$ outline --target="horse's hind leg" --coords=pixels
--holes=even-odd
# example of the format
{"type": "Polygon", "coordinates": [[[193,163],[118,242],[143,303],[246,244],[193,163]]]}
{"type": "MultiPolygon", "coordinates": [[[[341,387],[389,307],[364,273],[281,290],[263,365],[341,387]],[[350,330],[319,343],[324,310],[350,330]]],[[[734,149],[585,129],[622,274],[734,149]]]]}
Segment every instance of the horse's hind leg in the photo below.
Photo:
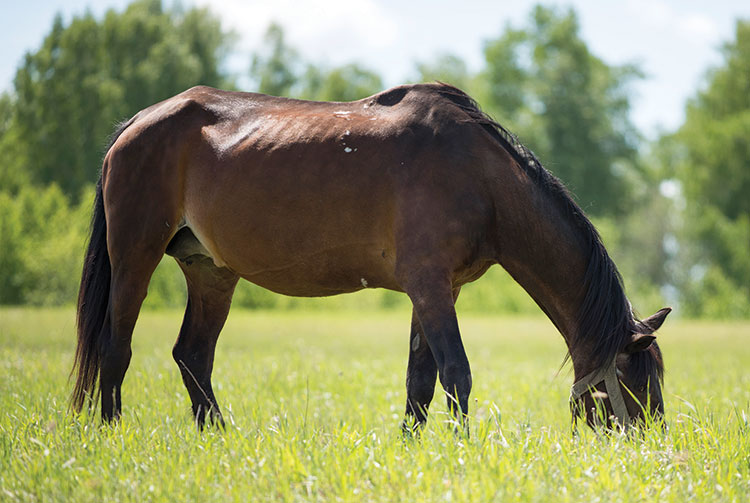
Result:
{"type": "Polygon", "coordinates": [[[188,302],[182,326],[176,343],[173,349],[173,356],[180,369],[184,383],[190,395],[194,416],[197,424],[202,427],[208,414],[209,419],[223,426],[224,422],[215,398],[211,383],[211,376],[217,339],[228,314],[234,289],[239,277],[228,269],[216,267],[210,258],[199,254],[177,261],[185,274],[188,288],[188,302]]]}
{"type": "MultiPolygon", "coordinates": [[[[438,371],[437,364],[430,348],[415,310],[413,310],[412,315],[411,330],[409,342],[410,346],[406,382],[407,394],[405,418],[403,425],[405,431],[410,433],[412,420],[415,428],[419,428],[426,422],[428,409],[434,394],[434,390],[438,371]]],[[[456,288],[453,293],[454,303],[457,298],[460,289],[456,288]]]]}
{"type": "Polygon", "coordinates": [[[100,347],[101,369],[100,367],[101,411],[103,420],[108,421],[119,418],[121,411],[121,386],[131,358],[131,344],[132,334],[142,303],[146,296],[149,280],[160,260],[162,253],[156,250],[145,250],[131,249],[125,259],[116,258],[112,262],[112,280],[108,312],[102,330],[102,343],[100,347]]]}

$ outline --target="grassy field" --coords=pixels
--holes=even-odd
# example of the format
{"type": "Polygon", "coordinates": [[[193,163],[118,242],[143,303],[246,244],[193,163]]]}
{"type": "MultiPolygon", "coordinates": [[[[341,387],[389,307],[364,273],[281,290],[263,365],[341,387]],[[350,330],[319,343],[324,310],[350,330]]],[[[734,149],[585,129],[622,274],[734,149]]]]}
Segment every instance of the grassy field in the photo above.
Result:
{"type": "Polygon", "coordinates": [[[67,414],[68,376],[74,347],[74,318],[72,310],[0,309],[0,501],[178,501],[183,502],[244,501],[542,501],[738,501],[750,501],[750,323],[711,323],[668,320],[659,335],[667,366],[665,397],[669,431],[631,436],[599,436],[587,430],[571,436],[567,397],[572,378],[568,369],[556,373],[565,351],[562,339],[546,319],[507,319],[469,315],[459,318],[474,377],[470,439],[455,435],[447,422],[443,397],[436,395],[428,428],[419,440],[402,440],[399,428],[405,401],[404,380],[408,343],[409,312],[369,313],[232,312],[218,345],[213,384],[228,421],[227,430],[197,432],[189,416],[189,401],[170,353],[182,317],[179,312],[144,312],[133,340],[133,358],[123,389],[124,416],[115,427],[101,427],[96,417],[67,414]]]}

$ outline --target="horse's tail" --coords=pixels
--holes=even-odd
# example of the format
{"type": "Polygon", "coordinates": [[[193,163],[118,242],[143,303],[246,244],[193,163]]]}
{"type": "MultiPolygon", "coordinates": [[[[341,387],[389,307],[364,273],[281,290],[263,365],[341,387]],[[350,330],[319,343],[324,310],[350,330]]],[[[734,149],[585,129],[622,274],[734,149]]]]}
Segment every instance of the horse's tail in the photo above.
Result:
{"type": "Polygon", "coordinates": [[[91,226],[91,235],[84,263],[77,304],[77,334],[78,340],[74,364],[71,375],[77,371],[75,386],[71,398],[71,406],[76,412],[80,412],[87,398],[93,399],[97,385],[100,366],[100,336],[107,314],[109,299],[111,269],[107,246],[107,225],[105,217],[102,193],[101,177],[96,187],[96,196],[91,226]]]}
{"type": "MultiPolygon", "coordinates": [[[[71,375],[76,374],[76,380],[69,404],[76,412],[80,412],[87,399],[94,401],[100,370],[100,353],[101,335],[107,316],[110,292],[111,268],[107,245],[107,225],[104,208],[101,175],[96,186],[95,202],[90,231],[90,238],[84,262],[77,304],[77,347],[71,375]]],[[[121,125],[111,138],[110,147],[132,122],[134,118],[121,125]]]]}

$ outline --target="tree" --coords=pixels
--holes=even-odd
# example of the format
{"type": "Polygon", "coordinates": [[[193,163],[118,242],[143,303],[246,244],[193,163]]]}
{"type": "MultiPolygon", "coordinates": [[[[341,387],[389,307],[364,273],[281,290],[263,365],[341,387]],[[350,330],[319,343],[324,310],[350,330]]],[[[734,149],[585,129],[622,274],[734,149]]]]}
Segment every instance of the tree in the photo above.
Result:
{"type": "Polygon", "coordinates": [[[323,101],[353,101],[370,95],[382,90],[382,80],[378,74],[355,63],[348,64],[333,68],[328,68],[310,63],[305,64],[297,50],[287,43],[283,27],[276,23],[271,23],[265,33],[262,47],[252,58],[250,74],[255,83],[258,92],[271,95],[323,101]]]}
{"type": "Polygon", "coordinates": [[[471,81],[471,77],[464,61],[459,57],[452,54],[445,53],[439,55],[430,62],[423,62],[417,63],[418,81],[423,82],[440,81],[457,87],[463,90],[468,91],[471,81]]]}
{"type": "Polygon", "coordinates": [[[629,105],[627,83],[641,74],[631,65],[617,67],[609,66],[590,52],[580,36],[577,17],[572,10],[562,12],[538,5],[532,12],[530,25],[523,29],[507,28],[502,36],[485,44],[485,55],[487,66],[483,74],[484,88],[480,93],[480,99],[496,118],[513,130],[536,152],[546,166],[568,185],[584,209],[594,215],[621,215],[627,210],[630,197],[629,171],[637,170],[637,146],[639,138],[628,117],[629,105]]]}
{"type": "Polygon", "coordinates": [[[103,20],[98,20],[90,12],[76,18],[66,27],[59,15],[38,51],[27,54],[15,77],[10,124],[4,127],[14,142],[0,142],[0,159],[7,157],[21,160],[14,163],[14,171],[26,171],[31,181],[41,184],[57,182],[66,194],[77,197],[82,187],[96,178],[106,140],[117,121],[130,117],[139,110],[197,84],[223,86],[232,85],[218,67],[232,40],[231,34],[223,31],[217,18],[206,9],[164,10],[160,0],[140,0],[131,4],[124,12],[108,11],[103,20]],[[10,148],[19,150],[9,155],[10,148]]]}
{"type": "Polygon", "coordinates": [[[723,46],[724,64],[708,73],[707,85],[687,105],[685,122],[677,132],[662,139],[661,144],[670,173],[680,182],[685,204],[681,251],[682,288],[686,311],[695,316],[750,316],[750,21],[737,21],[735,41],[723,46]]]}
{"type": "Polygon", "coordinates": [[[259,53],[252,56],[250,75],[255,81],[258,92],[278,96],[290,96],[291,89],[298,79],[300,60],[299,52],[286,43],[283,27],[276,23],[271,23],[267,29],[263,41],[263,47],[259,53]]]}
{"type": "Polygon", "coordinates": [[[23,142],[19,135],[18,127],[14,127],[17,117],[14,100],[10,94],[4,93],[0,98],[0,187],[5,191],[16,193],[24,186],[30,184],[30,176],[26,167],[25,149],[21,146],[23,142]]]}
{"type": "Polygon", "coordinates": [[[323,101],[354,101],[371,95],[383,90],[383,84],[379,75],[356,64],[352,63],[328,70],[308,64],[308,68],[298,84],[301,89],[298,95],[299,98],[323,101]]]}
{"type": "Polygon", "coordinates": [[[724,45],[723,51],[725,60],[724,65],[708,73],[708,86],[687,104],[685,122],[677,134],[677,140],[684,149],[684,161],[679,163],[676,175],[682,184],[686,199],[691,203],[714,206],[724,216],[733,220],[750,213],[750,85],[750,21],[736,23],[736,41],[724,45]]]}

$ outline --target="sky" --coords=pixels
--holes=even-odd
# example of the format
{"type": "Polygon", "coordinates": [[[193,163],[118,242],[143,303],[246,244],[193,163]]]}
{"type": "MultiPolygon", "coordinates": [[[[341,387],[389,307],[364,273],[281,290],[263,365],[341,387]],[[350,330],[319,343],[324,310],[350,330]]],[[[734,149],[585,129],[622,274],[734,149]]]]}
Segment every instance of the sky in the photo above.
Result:
{"type": "MultiPolygon", "coordinates": [[[[184,6],[196,5],[209,7],[239,36],[237,50],[228,61],[228,69],[239,75],[247,73],[251,55],[259,47],[262,36],[269,23],[274,20],[283,26],[289,42],[299,50],[306,60],[320,64],[334,65],[355,62],[380,73],[388,87],[416,78],[415,63],[431,61],[440,53],[455,54],[465,60],[473,72],[483,66],[483,46],[486,40],[497,38],[508,24],[519,28],[527,22],[532,8],[538,1],[466,0],[462,2],[438,0],[280,0],[264,1],[242,0],[181,0],[184,6]]],[[[573,9],[578,13],[582,37],[595,55],[611,65],[636,63],[646,76],[632,85],[632,120],[647,137],[655,137],[659,132],[677,129],[684,118],[684,105],[705,81],[706,70],[722,63],[721,46],[734,38],[736,18],[750,20],[750,0],[571,0],[567,1],[545,1],[544,5],[573,9]]],[[[65,23],[89,9],[98,17],[109,8],[123,9],[128,0],[29,0],[22,2],[0,1],[0,90],[11,90],[15,71],[26,52],[38,49],[56,14],[61,12],[65,23]]]]}

